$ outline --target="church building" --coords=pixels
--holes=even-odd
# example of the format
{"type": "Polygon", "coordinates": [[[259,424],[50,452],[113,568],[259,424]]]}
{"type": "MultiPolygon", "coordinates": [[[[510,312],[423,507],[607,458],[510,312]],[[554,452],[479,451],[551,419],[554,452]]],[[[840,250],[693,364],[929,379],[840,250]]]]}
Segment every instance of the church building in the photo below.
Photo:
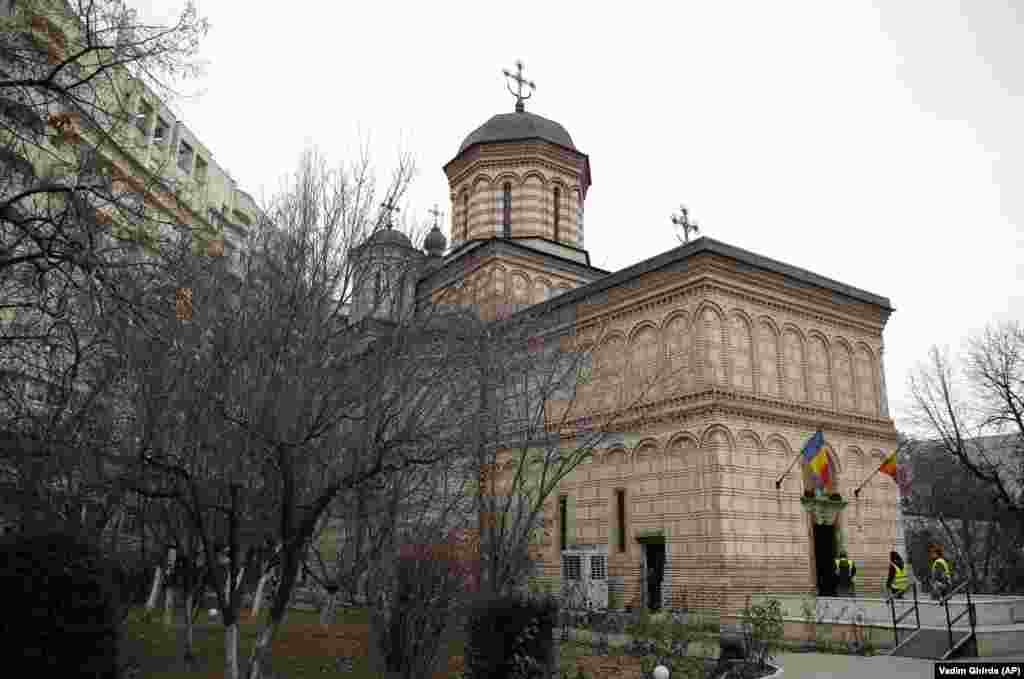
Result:
{"type": "Polygon", "coordinates": [[[518,85],[514,112],[498,113],[467,135],[444,168],[450,187],[450,245],[436,224],[419,252],[401,232],[378,230],[357,253],[376,263],[378,273],[356,298],[353,316],[405,314],[446,297],[475,308],[485,320],[525,308],[566,319],[577,338],[595,337],[593,376],[581,397],[594,419],[613,415],[630,434],[605,445],[561,483],[547,514],[554,529],[539,549],[543,578],[557,587],[567,579],[603,581],[620,604],[650,607],[712,606],[737,610],[751,593],[829,593],[834,554],[844,548],[857,565],[860,596],[881,596],[891,551],[898,545],[898,491],[890,477],[879,474],[855,498],[853,491],[896,446],[896,431],[886,405],[882,331],[893,309],[887,298],[704,236],[614,273],[593,266],[585,246],[585,203],[592,186],[591,161],[561,124],[525,110],[521,64],[519,74],[507,73],[518,85]],[[816,489],[798,456],[806,441],[819,429],[823,432],[832,486],[828,495],[816,489]],[[638,385],[658,374],[669,374],[637,403],[638,385]],[[596,555],[580,572],[579,554],[596,555]],[[383,291],[390,295],[388,305],[372,302],[383,291]]]}

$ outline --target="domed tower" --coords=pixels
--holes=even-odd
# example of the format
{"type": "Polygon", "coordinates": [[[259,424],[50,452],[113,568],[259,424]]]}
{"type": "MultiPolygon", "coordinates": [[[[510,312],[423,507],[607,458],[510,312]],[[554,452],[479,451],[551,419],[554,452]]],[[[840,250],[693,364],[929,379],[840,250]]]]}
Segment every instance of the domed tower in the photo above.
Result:
{"type": "Polygon", "coordinates": [[[354,292],[352,306],[352,320],[356,322],[368,317],[397,322],[411,314],[414,307],[415,289],[423,254],[415,249],[406,235],[392,228],[390,213],[398,209],[393,205],[385,204],[381,206],[385,213],[385,227],[377,230],[362,244],[352,250],[354,273],[354,292]]]}
{"type": "Polygon", "coordinates": [[[452,223],[451,246],[454,251],[468,241],[476,239],[539,237],[581,249],[584,245],[583,214],[586,195],[591,183],[589,158],[577,149],[565,128],[557,122],[525,111],[523,87],[534,88],[534,84],[522,77],[522,62],[517,62],[517,72],[504,72],[517,86],[516,92],[509,88],[516,99],[515,112],[495,115],[465,138],[455,158],[444,167],[450,189],[452,223]]]}

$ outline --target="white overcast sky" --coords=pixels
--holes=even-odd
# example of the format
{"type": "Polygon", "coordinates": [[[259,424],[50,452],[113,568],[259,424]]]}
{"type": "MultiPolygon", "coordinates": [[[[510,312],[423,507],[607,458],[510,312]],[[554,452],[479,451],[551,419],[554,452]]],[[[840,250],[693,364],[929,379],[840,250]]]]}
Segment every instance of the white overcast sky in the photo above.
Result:
{"type": "MultiPolygon", "coordinates": [[[[496,113],[514,110],[500,70],[521,57],[538,88],[526,109],[564,124],[578,149],[589,155],[594,179],[586,204],[586,243],[594,265],[615,271],[678,245],[668,217],[684,202],[706,235],[887,297],[896,309],[884,333],[889,401],[898,425],[907,405],[906,377],[933,343],[959,352],[966,337],[994,320],[1024,320],[1024,6],[1011,0],[700,2],[365,2],[200,0],[199,9],[213,24],[200,56],[208,62],[206,77],[185,87],[198,95],[177,103],[184,120],[246,191],[270,196],[305,148],[314,144],[336,162],[349,157],[366,140],[383,175],[402,147],[415,153],[420,170],[405,211],[423,218],[434,202],[448,212],[448,186],[442,170],[466,135],[496,113]]],[[[131,0],[147,16],[167,16],[181,0],[131,0]]]]}

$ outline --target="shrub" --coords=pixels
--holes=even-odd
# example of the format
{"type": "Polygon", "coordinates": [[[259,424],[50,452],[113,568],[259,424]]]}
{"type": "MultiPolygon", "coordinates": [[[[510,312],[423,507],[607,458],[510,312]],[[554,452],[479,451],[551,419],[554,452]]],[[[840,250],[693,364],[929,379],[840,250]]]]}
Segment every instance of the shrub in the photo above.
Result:
{"type": "Polygon", "coordinates": [[[460,595],[473,575],[471,567],[454,557],[447,549],[425,546],[406,547],[399,553],[390,582],[381,583],[385,601],[371,612],[371,623],[374,645],[384,666],[379,669],[393,676],[407,678],[421,675],[424,668],[431,667],[436,663],[444,632],[450,627],[460,595]]]}
{"type": "Polygon", "coordinates": [[[505,597],[480,599],[469,610],[466,633],[466,679],[528,679],[544,676],[544,670],[554,653],[553,633],[558,614],[558,602],[553,596],[530,597],[515,594],[505,597]]]}
{"type": "Polygon", "coordinates": [[[764,666],[767,660],[772,659],[774,654],[781,646],[784,629],[780,602],[776,599],[769,599],[765,605],[752,605],[748,597],[747,605],[743,611],[742,618],[743,628],[749,655],[747,659],[760,667],[764,666]]]}
{"type": "Polygon", "coordinates": [[[0,628],[0,636],[9,650],[4,662],[23,667],[19,672],[57,676],[103,679],[116,679],[120,630],[119,572],[115,564],[104,557],[98,548],[77,536],[59,532],[0,537],[0,587],[5,607],[0,628]]]}
{"type": "Polygon", "coordinates": [[[609,587],[609,609],[614,610],[621,610],[623,607],[623,596],[617,587],[613,588],[609,587]]]}

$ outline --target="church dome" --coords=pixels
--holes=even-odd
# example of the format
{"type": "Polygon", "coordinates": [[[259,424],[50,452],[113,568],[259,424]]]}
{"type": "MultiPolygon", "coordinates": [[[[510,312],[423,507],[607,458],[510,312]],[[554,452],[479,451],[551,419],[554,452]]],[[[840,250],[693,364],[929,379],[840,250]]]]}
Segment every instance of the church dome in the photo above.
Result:
{"type": "Polygon", "coordinates": [[[389,228],[378,229],[368,240],[368,243],[381,244],[388,244],[401,245],[407,247],[413,247],[407,236],[401,232],[397,230],[389,228]]]}
{"type": "Polygon", "coordinates": [[[425,239],[424,243],[424,247],[428,254],[439,256],[444,252],[447,244],[445,237],[436,224],[431,230],[425,239]]]}
{"type": "Polygon", "coordinates": [[[576,151],[576,149],[568,132],[561,124],[532,113],[523,111],[496,115],[466,137],[459,149],[459,153],[476,144],[531,139],[541,139],[576,151]]]}

